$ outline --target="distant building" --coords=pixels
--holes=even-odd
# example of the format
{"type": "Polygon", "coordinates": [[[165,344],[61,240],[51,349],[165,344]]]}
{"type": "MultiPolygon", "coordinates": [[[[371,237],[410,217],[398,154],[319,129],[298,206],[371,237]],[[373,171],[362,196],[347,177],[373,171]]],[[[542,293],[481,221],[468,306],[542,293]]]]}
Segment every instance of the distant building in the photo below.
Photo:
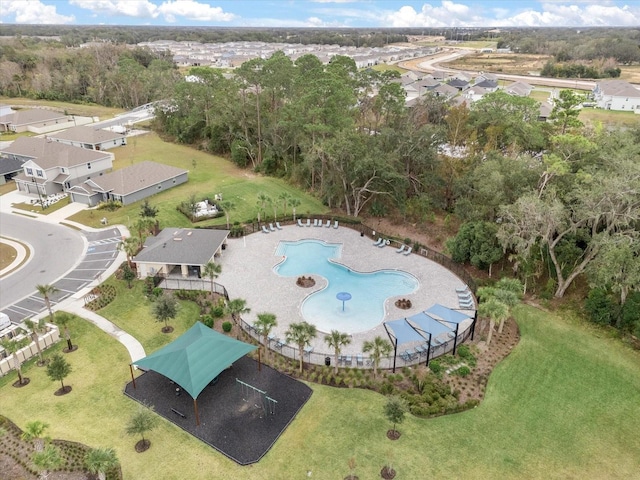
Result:
{"type": "Polygon", "coordinates": [[[0,131],[21,133],[44,127],[59,126],[57,129],[67,128],[73,124],[73,119],[61,113],[49,110],[35,108],[29,109],[18,110],[13,113],[9,113],[0,117],[0,131]]]}
{"type": "Polygon", "coordinates": [[[597,107],[608,110],[627,111],[633,111],[640,114],[640,89],[625,81],[619,80],[610,80],[608,81],[602,81],[597,83],[593,91],[593,96],[597,107]]]}
{"type": "Polygon", "coordinates": [[[94,128],[86,126],[77,126],[56,134],[50,135],[48,138],[53,141],[77,147],[93,150],[107,150],[119,146],[123,146],[127,144],[126,140],[126,136],[122,133],[94,128]]]}

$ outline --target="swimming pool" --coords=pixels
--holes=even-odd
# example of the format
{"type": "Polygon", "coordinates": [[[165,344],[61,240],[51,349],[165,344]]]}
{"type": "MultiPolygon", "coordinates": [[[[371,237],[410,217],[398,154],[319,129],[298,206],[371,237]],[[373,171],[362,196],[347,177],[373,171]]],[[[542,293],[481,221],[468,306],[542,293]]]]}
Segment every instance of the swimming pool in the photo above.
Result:
{"type": "Polygon", "coordinates": [[[313,274],[321,276],[328,281],[327,287],[311,294],[304,300],[301,308],[304,319],[313,324],[322,332],[328,332],[335,329],[345,333],[354,333],[372,329],[384,320],[384,306],[386,298],[413,293],[420,285],[415,277],[403,271],[391,270],[381,270],[369,273],[356,272],[334,261],[341,257],[342,244],[332,244],[314,240],[302,240],[296,242],[280,241],[275,254],[287,258],[273,269],[276,274],[287,277],[294,277],[313,274]],[[351,299],[343,303],[335,297],[340,292],[347,292],[351,294],[351,299]]]}

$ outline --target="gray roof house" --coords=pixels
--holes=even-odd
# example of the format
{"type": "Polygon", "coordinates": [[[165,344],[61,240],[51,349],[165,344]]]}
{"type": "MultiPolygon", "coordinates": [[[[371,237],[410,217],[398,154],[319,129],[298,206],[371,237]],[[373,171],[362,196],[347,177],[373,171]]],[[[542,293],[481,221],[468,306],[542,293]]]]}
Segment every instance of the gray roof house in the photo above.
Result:
{"type": "Polygon", "coordinates": [[[49,141],[43,138],[31,137],[19,137],[8,146],[0,150],[0,157],[22,162],[22,172],[15,176],[16,186],[21,191],[45,196],[60,193],[81,182],[102,174],[107,171],[111,170],[114,156],[108,152],[93,151],[70,146],[49,141]]]}
{"type": "Polygon", "coordinates": [[[505,88],[506,93],[516,96],[526,97],[530,95],[530,94],[533,89],[533,87],[527,83],[518,81],[513,83],[505,88]]]}
{"type": "Polygon", "coordinates": [[[24,164],[24,160],[16,158],[2,157],[0,153],[0,185],[4,184],[23,171],[22,165],[24,164]]]}
{"type": "Polygon", "coordinates": [[[88,126],[76,126],[55,134],[47,136],[54,142],[63,143],[72,146],[93,150],[107,150],[119,146],[123,146],[127,144],[125,135],[121,133],[117,133],[112,131],[92,128],[88,126]]]}
{"type": "Polygon", "coordinates": [[[145,161],[86,181],[69,189],[72,201],[94,206],[103,201],[113,200],[122,202],[124,206],[143,199],[186,182],[188,178],[188,171],[179,168],[150,161],[145,161]]]}
{"type": "Polygon", "coordinates": [[[69,117],[61,113],[49,110],[35,108],[33,109],[26,109],[18,110],[12,113],[0,117],[0,131],[24,132],[30,130],[30,127],[45,127],[55,125],[59,125],[59,129],[66,128],[72,124],[73,120],[69,117]]]}
{"type": "Polygon", "coordinates": [[[631,111],[636,113],[640,113],[640,88],[622,80],[599,81],[593,91],[593,96],[596,103],[597,107],[605,109],[621,111],[631,111]]]}
{"type": "Polygon", "coordinates": [[[165,228],[157,236],[147,238],[141,251],[133,260],[136,264],[139,278],[158,275],[168,277],[173,274],[182,277],[194,276],[200,278],[203,267],[210,261],[215,261],[215,257],[220,255],[225,246],[229,230],[202,229],[165,228]]]}
{"type": "Polygon", "coordinates": [[[443,96],[448,99],[453,97],[458,94],[458,89],[452,87],[447,84],[440,84],[440,85],[433,89],[432,91],[438,96],[443,96]]]}

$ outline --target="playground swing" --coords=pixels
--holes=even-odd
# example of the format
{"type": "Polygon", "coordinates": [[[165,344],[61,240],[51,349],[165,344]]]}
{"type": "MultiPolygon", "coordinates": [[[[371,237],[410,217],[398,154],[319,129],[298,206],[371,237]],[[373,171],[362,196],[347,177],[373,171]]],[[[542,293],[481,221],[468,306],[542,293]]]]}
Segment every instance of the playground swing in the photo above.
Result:
{"type": "Polygon", "coordinates": [[[255,387],[236,378],[236,381],[240,389],[241,396],[244,402],[248,402],[253,401],[255,407],[262,408],[265,414],[274,415],[275,411],[276,400],[266,395],[266,392],[255,387]]]}

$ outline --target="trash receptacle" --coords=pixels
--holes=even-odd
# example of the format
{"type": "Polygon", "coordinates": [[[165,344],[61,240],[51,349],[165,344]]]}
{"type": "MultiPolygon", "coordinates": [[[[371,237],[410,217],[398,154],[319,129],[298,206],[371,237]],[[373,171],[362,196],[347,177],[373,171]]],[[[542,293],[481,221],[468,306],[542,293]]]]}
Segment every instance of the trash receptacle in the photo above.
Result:
{"type": "Polygon", "coordinates": [[[331,364],[331,358],[328,356],[326,356],[325,359],[325,366],[330,366],[331,364]]]}

